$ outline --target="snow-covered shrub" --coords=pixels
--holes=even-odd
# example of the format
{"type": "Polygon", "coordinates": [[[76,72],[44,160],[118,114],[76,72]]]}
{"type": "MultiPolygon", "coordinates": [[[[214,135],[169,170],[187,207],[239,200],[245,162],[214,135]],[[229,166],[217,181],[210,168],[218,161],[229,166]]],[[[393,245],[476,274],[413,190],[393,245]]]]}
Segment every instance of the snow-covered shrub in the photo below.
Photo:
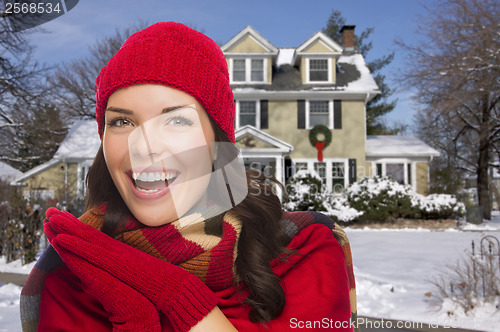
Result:
{"type": "Polygon", "coordinates": [[[320,178],[313,172],[301,170],[287,182],[286,188],[289,195],[289,201],[283,204],[284,209],[290,211],[320,211],[328,215],[337,221],[347,222],[357,220],[377,221],[382,222],[396,218],[421,219],[447,219],[463,216],[465,212],[465,206],[452,195],[436,194],[425,196],[414,192],[410,186],[397,183],[386,177],[364,178],[348,187],[344,193],[340,194],[329,193],[324,189],[320,178]]]}
{"type": "Polygon", "coordinates": [[[290,211],[326,211],[324,204],[325,198],[325,194],[322,189],[323,185],[321,179],[313,172],[306,170],[300,170],[286,182],[286,188],[288,195],[288,201],[283,204],[283,209],[290,211]]]}
{"type": "Polygon", "coordinates": [[[349,187],[346,192],[348,202],[353,208],[364,213],[359,220],[384,221],[391,218],[412,218],[418,213],[418,209],[412,203],[412,196],[410,187],[402,185],[387,178],[373,177],[375,178],[364,178],[349,187]]]}
{"type": "Polygon", "coordinates": [[[329,195],[328,199],[324,203],[326,210],[325,214],[329,216],[336,221],[347,222],[356,220],[363,215],[364,212],[361,212],[351,207],[345,195],[333,194],[335,195],[329,195]]]}
{"type": "Polygon", "coordinates": [[[360,220],[383,221],[394,218],[427,219],[446,219],[461,216],[465,213],[465,207],[453,195],[437,194],[424,196],[414,192],[410,186],[397,183],[386,177],[374,177],[372,178],[364,178],[350,186],[346,191],[347,200],[352,208],[364,212],[359,218],[360,220]]]}
{"type": "Polygon", "coordinates": [[[350,207],[346,199],[345,195],[335,195],[326,191],[320,178],[316,173],[306,170],[300,170],[287,182],[286,188],[289,195],[287,202],[282,205],[284,209],[290,211],[315,211],[322,212],[336,221],[348,222],[354,220],[359,217],[362,213],[350,207]]]}

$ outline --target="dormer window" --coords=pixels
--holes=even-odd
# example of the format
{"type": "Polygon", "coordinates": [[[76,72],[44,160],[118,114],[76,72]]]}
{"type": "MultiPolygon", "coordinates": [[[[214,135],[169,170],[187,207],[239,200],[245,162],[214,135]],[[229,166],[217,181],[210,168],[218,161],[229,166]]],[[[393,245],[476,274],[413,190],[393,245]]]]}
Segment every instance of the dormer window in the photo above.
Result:
{"type": "Polygon", "coordinates": [[[265,70],[266,72],[266,63],[265,59],[245,58],[247,59],[232,59],[232,68],[231,83],[264,83],[266,79],[265,70]]]}
{"type": "Polygon", "coordinates": [[[328,60],[326,59],[310,59],[309,66],[309,80],[312,81],[316,81],[323,82],[328,81],[328,60]]]}
{"type": "Polygon", "coordinates": [[[332,63],[331,59],[327,58],[318,59],[314,58],[308,58],[306,64],[307,62],[307,83],[332,83],[332,75],[331,73],[332,63]]]}

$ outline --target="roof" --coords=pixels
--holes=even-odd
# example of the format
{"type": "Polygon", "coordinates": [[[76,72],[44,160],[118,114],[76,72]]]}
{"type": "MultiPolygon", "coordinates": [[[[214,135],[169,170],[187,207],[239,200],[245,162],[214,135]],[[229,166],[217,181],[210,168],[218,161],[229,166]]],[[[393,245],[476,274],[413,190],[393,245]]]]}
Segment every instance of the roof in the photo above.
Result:
{"type": "Polygon", "coordinates": [[[377,136],[367,136],[366,149],[366,157],[435,157],[439,156],[439,152],[417,138],[412,136],[381,135],[377,136]]]}
{"type": "Polygon", "coordinates": [[[0,162],[0,180],[11,180],[22,175],[23,173],[7,164],[2,162],[0,162]]]}
{"type": "Polygon", "coordinates": [[[27,179],[28,179],[33,176],[37,175],[45,171],[46,170],[51,168],[60,163],[61,163],[61,160],[57,159],[52,159],[42,164],[35,167],[15,178],[11,183],[11,185],[18,185],[27,179]]]}
{"type": "Polygon", "coordinates": [[[297,52],[302,52],[315,42],[319,40],[320,42],[328,48],[331,49],[332,53],[330,54],[339,54],[343,52],[342,46],[341,46],[324,33],[322,31],[318,31],[309,38],[301,45],[297,48],[297,52]]]}
{"type": "Polygon", "coordinates": [[[247,26],[233,37],[226,43],[221,47],[222,51],[224,52],[228,51],[242,39],[248,35],[261,45],[265,49],[272,53],[277,53],[278,49],[270,42],[252,27],[251,26],[247,26]]]}
{"type": "Polygon", "coordinates": [[[53,157],[54,159],[73,160],[80,160],[93,159],[98,151],[101,142],[99,137],[97,124],[95,120],[80,120],[75,122],[69,131],[66,137],[61,144],[53,157]]]}
{"type": "Polygon", "coordinates": [[[321,86],[309,84],[303,84],[301,74],[298,68],[294,66],[296,55],[295,49],[291,48],[280,48],[277,60],[277,66],[273,68],[273,78],[271,84],[240,84],[232,86],[233,92],[272,91],[331,91],[348,92],[379,93],[378,87],[368,68],[362,54],[345,55],[341,55],[337,61],[336,74],[336,84],[322,84],[321,86]]]}

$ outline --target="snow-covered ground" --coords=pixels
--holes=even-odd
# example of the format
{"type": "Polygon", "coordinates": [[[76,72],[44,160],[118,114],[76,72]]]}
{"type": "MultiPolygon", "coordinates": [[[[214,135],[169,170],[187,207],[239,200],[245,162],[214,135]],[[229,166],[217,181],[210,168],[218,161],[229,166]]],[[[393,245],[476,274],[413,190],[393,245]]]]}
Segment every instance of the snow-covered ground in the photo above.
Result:
{"type": "MultiPolygon", "coordinates": [[[[466,316],[455,310],[455,316],[448,316],[446,312],[454,309],[448,302],[442,310],[432,309],[429,305],[429,298],[424,294],[436,291],[428,280],[438,275],[447,264],[454,264],[471,246],[471,241],[476,241],[476,249],[483,235],[493,235],[500,239],[500,213],[495,213],[493,220],[482,225],[465,225],[466,232],[453,229],[442,231],[431,231],[420,229],[387,230],[355,229],[345,228],[351,243],[357,287],[358,307],[358,315],[388,319],[426,322],[432,326],[440,325],[488,331],[500,331],[500,309],[493,306],[480,306],[474,311],[474,315],[466,316]]],[[[12,284],[0,285],[0,331],[16,332],[21,330],[19,319],[19,296],[21,288],[12,284]]],[[[28,273],[32,266],[21,266],[18,261],[7,265],[1,257],[0,262],[0,272],[28,273]]]]}

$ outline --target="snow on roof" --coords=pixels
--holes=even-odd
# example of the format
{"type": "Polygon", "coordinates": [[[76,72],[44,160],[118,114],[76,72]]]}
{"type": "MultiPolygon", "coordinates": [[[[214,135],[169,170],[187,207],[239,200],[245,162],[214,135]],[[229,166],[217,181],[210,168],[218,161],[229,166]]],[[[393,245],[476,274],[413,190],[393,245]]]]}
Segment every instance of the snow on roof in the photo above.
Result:
{"type": "Polygon", "coordinates": [[[66,137],[61,144],[54,156],[55,159],[93,159],[97,152],[101,143],[99,137],[97,124],[95,120],[80,120],[75,122],[69,131],[66,137]]]}
{"type": "Polygon", "coordinates": [[[295,48],[279,48],[279,52],[277,57],[276,64],[278,67],[282,65],[288,64],[293,66],[293,64],[295,57],[295,48]]]}
{"type": "Polygon", "coordinates": [[[23,173],[7,164],[2,162],[0,162],[0,180],[10,180],[18,177],[22,175],[23,173]]]}
{"type": "Polygon", "coordinates": [[[367,136],[366,151],[366,156],[369,157],[424,157],[439,156],[439,152],[420,140],[412,136],[378,135],[380,136],[367,136]]]}
{"type": "Polygon", "coordinates": [[[378,87],[366,64],[365,60],[361,54],[355,54],[351,55],[343,55],[338,58],[338,63],[346,63],[350,64],[355,65],[361,76],[356,80],[348,83],[346,87],[346,91],[361,90],[378,90],[378,87]]]}

